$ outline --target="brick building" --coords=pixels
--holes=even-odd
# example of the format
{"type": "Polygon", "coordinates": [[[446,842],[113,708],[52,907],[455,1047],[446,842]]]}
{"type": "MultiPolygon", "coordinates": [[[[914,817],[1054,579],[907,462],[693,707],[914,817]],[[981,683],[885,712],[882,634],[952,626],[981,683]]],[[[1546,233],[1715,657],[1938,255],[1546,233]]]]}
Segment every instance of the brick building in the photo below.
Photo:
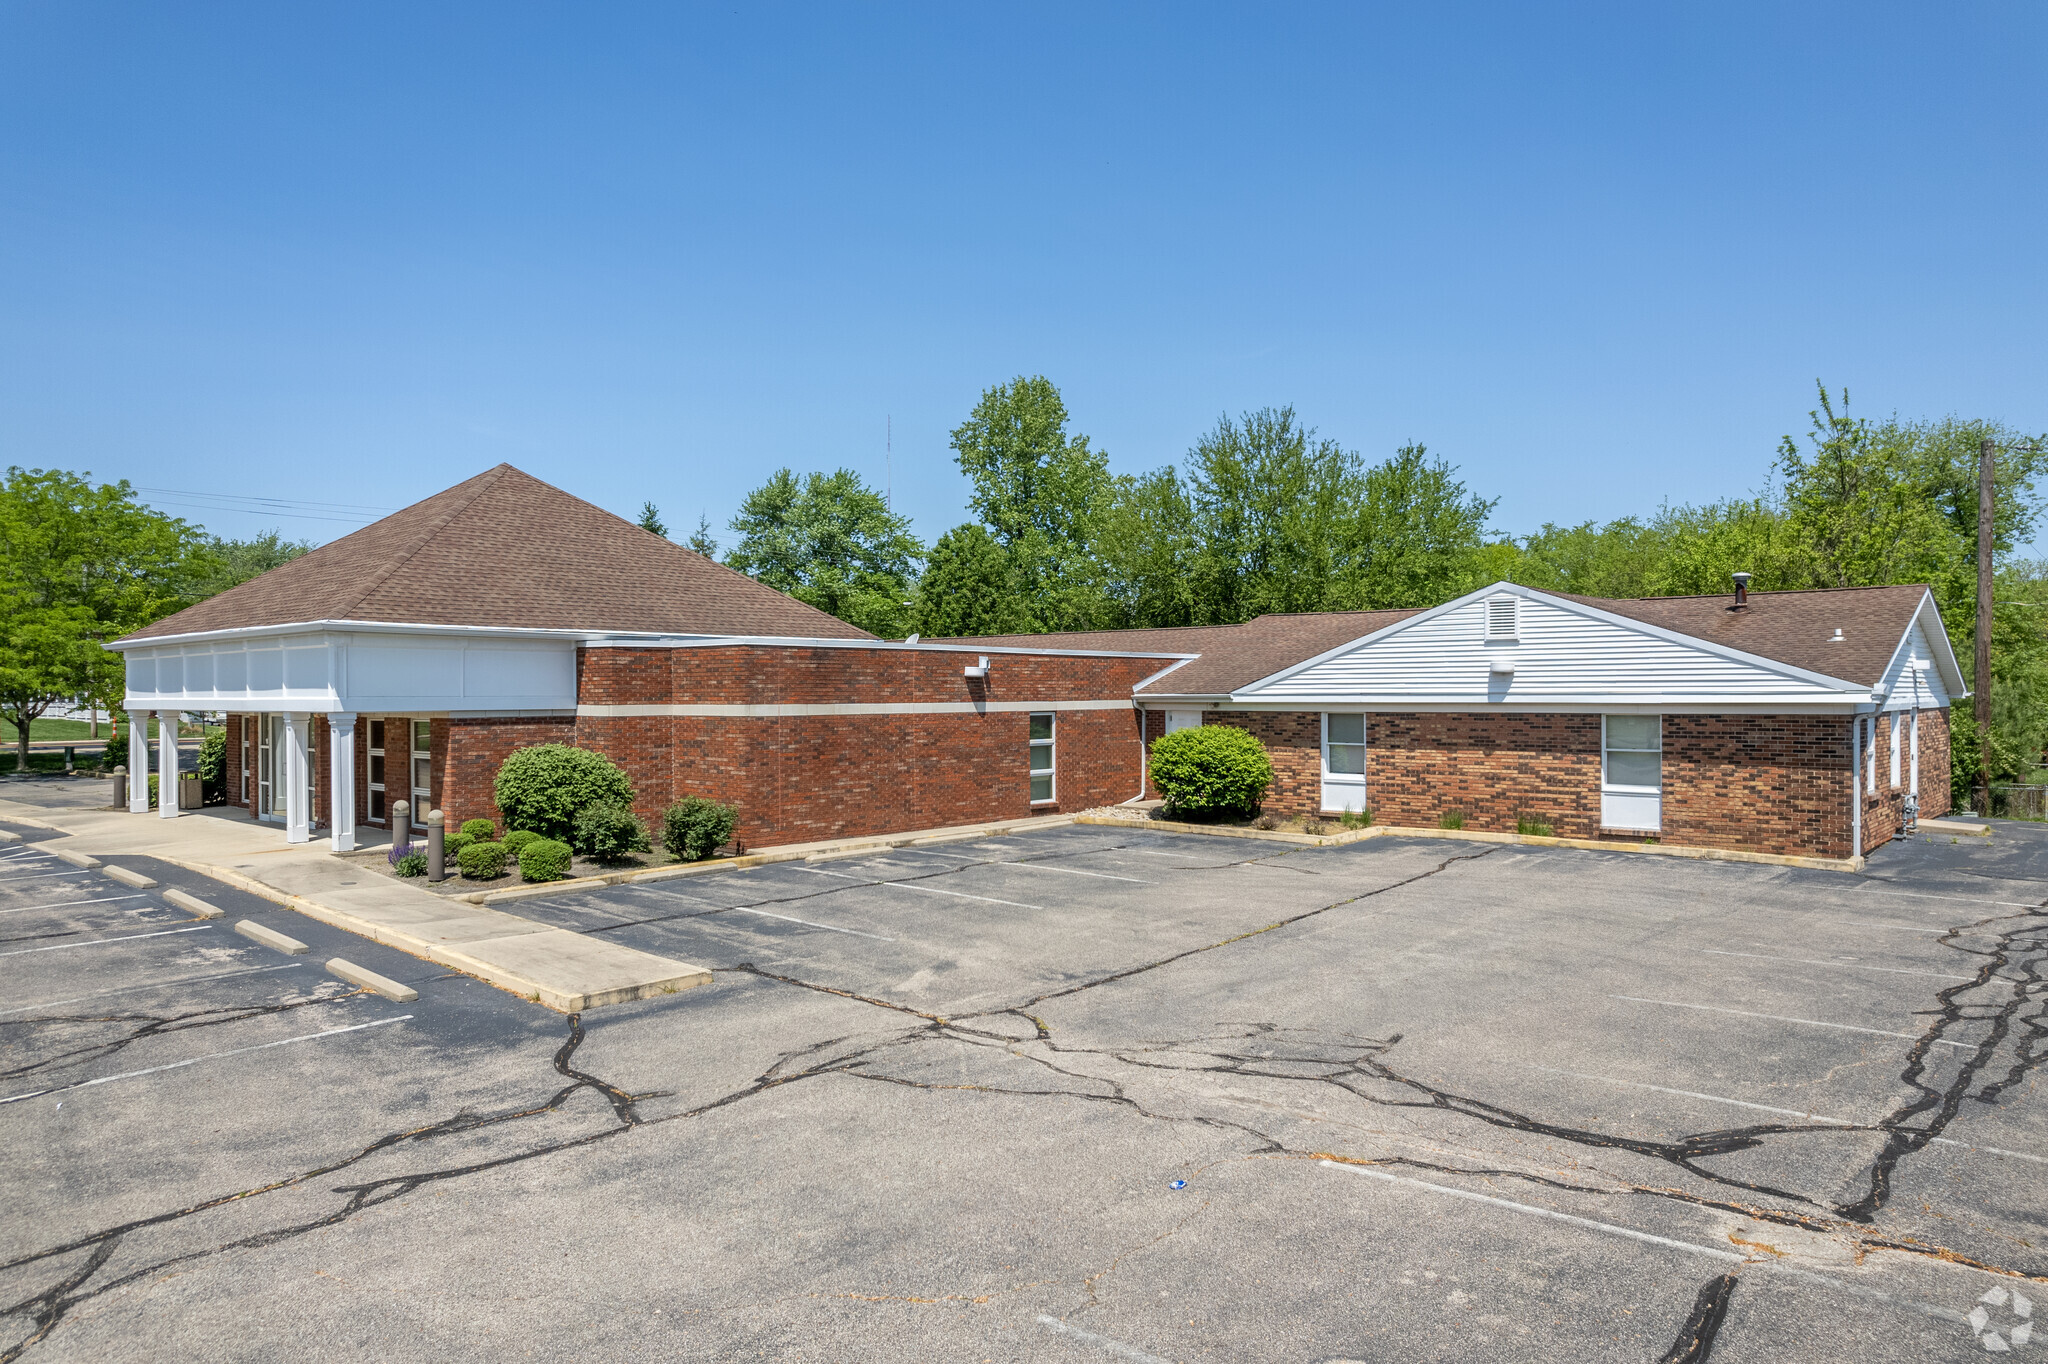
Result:
{"type": "MultiPolygon", "coordinates": [[[[323,830],[337,851],[355,847],[358,826],[388,827],[397,801],[458,820],[496,816],[491,783],[506,754],[530,744],[564,741],[607,753],[631,775],[643,819],[692,794],[734,802],[742,841],[759,846],[968,823],[1109,804],[1146,795],[1144,744],[1169,729],[1196,723],[1236,724],[1261,735],[1277,766],[1268,808],[1301,814],[1370,808],[1381,822],[1431,826],[1455,811],[1471,829],[1543,824],[1561,834],[1841,856],[1891,838],[1915,796],[1924,815],[1947,810],[1948,704],[1965,692],[1930,595],[1918,587],[1615,602],[1496,585],[1432,610],[1269,616],[1233,626],[934,641],[882,641],[504,464],[111,645],[127,657],[129,710],[228,713],[228,801],[299,842],[323,830]]],[[[146,764],[136,762],[130,808],[147,811],[146,764]]]]}

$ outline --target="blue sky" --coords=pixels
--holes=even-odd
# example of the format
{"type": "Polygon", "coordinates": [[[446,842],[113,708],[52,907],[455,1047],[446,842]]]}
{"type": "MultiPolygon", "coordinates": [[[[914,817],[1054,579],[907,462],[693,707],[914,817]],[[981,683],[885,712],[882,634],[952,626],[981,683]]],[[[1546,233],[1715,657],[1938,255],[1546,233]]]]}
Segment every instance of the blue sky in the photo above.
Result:
{"type": "Polygon", "coordinates": [[[1043,372],[1119,471],[1176,460],[1221,413],[1277,403],[1372,459],[1416,439],[1457,464],[1509,532],[1751,491],[1825,379],[1870,414],[1985,416],[2048,430],[2046,8],[2039,5],[763,5],[112,5],[0,2],[0,463],[69,467],[159,490],[157,504],[233,536],[270,526],[320,541],[504,460],[628,516],[651,497],[679,535],[704,509],[719,526],[772,469],[854,467],[879,486],[892,423],[894,500],[928,541],[963,519],[966,492],[946,441],[986,385],[1043,372]],[[193,491],[294,499],[300,518],[201,508],[193,491]]]}

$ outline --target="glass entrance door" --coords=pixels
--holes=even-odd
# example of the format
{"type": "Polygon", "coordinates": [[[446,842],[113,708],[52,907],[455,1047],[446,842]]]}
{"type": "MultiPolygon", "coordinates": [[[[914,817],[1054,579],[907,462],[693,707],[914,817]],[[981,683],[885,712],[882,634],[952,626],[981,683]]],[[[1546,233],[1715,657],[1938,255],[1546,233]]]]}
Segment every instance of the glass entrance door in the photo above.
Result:
{"type": "Polygon", "coordinates": [[[412,737],[411,768],[412,775],[411,822],[415,827],[424,828],[432,800],[431,781],[432,756],[431,751],[431,721],[418,718],[410,723],[412,737]]]}
{"type": "Polygon", "coordinates": [[[273,811],[273,794],[277,784],[275,780],[275,763],[279,749],[275,739],[277,716],[269,714],[259,714],[257,718],[258,781],[255,811],[260,818],[269,817],[273,811]]]}

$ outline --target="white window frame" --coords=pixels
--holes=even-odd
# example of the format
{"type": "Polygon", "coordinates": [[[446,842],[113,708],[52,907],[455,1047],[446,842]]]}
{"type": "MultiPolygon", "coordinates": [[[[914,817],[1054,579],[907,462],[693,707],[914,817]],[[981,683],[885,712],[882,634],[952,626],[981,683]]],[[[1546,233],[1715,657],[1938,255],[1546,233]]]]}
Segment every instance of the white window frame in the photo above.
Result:
{"type": "Polygon", "coordinates": [[[1362,811],[1367,808],[1366,759],[1368,744],[1365,712],[1348,711],[1322,712],[1320,719],[1321,738],[1320,755],[1320,809],[1327,813],[1341,813],[1348,810],[1362,811]],[[1345,743],[1346,747],[1357,747],[1360,756],[1359,771],[1355,773],[1336,772],[1330,765],[1330,724],[1332,717],[1338,715],[1358,715],[1361,727],[1360,740],[1356,745],[1345,743]]]}
{"type": "Polygon", "coordinates": [[[1661,831],[1662,763],[1662,716],[1603,716],[1601,720],[1601,763],[1602,827],[1648,831],[1661,831]],[[1651,752],[1658,754],[1658,783],[1654,786],[1610,781],[1608,767],[1610,752],[1651,752]],[[1656,721],[1658,746],[1655,750],[1612,747],[1609,738],[1609,721],[1614,718],[1637,719],[1648,718],[1656,721]]]}
{"type": "Polygon", "coordinates": [[[369,717],[364,721],[366,728],[366,777],[368,824],[386,826],[389,822],[389,761],[388,756],[389,720],[384,717],[369,717]],[[384,763],[381,781],[378,772],[379,759],[384,763]]]}
{"type": "Polygon", "coordinates": [[[255,716],[258,730],[256,738],[256,756],[258,765],[256,805],[257,819],[267,821],[279,818],[272,809],[276,784],[276,766],[278,753],[273,730],[274,714],[260,713],[255,716]]]}
{"type": "MultiPolygon", "coordinates": [[[[412,828],[424,830],[431,803],[431,719],[423,717],[406,717],[408,752],[407,776],[409,799],[412,807],[409,811],[409,823],[412,828]],[[428,785],[423,789],[417,785],[417,762],[423,758],[427,761],[428,785]],[[427,748],[419,749],[417,734],[423,725],[427,732],[427,748]]],[[[387,727],[387,746],[390,738],[387,727]]]]}
{"type": "Polygon", "coordinates": [[[1877,790],[1877,715],[1859,718],[1859,739],[1865,759],[1865,793],[1874,796],[1877,790]]]}
{"type": "Polygon", "coordinates": [[[1482,639],[1488,643],[1519,643],[1519,614],[1520,598],[1511,594],[1501,593],[1485,599],[1482,615],[1482,639]],[[1504,632],[1496,629],[1497,620],[1504,618],[1507,628],[1504,632]]]}
{"type": "Polygon", "coordinates": [[[1903,727],[1900,722],[1902,713],[1893,710],[1890,714],[1889,735],[1890,742],[1889,763],[1889,786],[1896,791],[1901,785],[1903,727]]]}
{"type": "Polygon", "coordinates": [[[1028,781],[1033,784],[1041,776],[1046,777],[1048,794],[1043,797],[1031,796],[1030,805],[1056,804],[1058,797],[1057,768],[1057,745],[1058,725],[1056,712],[1036,712],[1030,714],[1027,724],[1029,751],[1028,781]],[[1029,725],[1041,719],[1046,721],[1048,735],[1045,739],[1029,738],[1029,725]],[[1042,749],[1047,765],[1043,768],[1036,766],[1042,749]]]}

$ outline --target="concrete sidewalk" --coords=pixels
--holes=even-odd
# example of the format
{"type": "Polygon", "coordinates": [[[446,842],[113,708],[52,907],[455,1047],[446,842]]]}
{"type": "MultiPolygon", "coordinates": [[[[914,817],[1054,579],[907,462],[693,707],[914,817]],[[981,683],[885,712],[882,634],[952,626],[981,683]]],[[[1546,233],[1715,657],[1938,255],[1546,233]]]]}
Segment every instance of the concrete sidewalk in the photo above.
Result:
{"type": "Polygon", "coordinates": [[[99,856],[150,856],[192,870],[324,922],[466,973],[567,1013],[710,983],[706,969],[502,912],[428,893],[330,854],[324,840],[302,845],[284,845],[282,829],[218,807],[171,819],[104,809],[54,809],[0,798],[0,820],[51,828],[70,835],[63,848],[99,856]]]}

